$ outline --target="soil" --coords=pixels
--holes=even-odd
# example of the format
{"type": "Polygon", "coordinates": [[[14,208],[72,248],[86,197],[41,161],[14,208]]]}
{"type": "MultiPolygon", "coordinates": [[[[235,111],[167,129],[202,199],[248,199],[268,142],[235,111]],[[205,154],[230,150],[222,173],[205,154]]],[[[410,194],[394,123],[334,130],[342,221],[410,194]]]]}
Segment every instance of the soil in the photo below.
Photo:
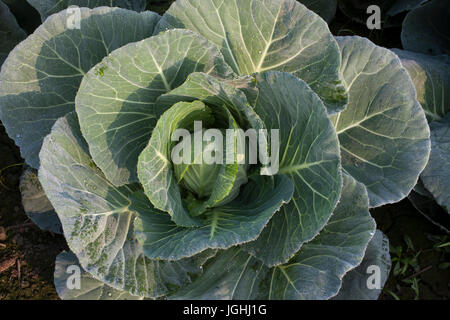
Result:
{"type": "Polygon", "coordinates": [[[23,210],[19,188],[19,179],[22,172],[22,160],[18,149],[6,134],[3,126],[0,126],[0,168],[12,167],[4,169],[0,177],[0,299],[58,299],[53,283],[53,277],[55,258],[59,253],[67,248],[64,237],[48,232],[42,231],[29,220],[23,210]]]}
{"type": "MultiPolygon", "coordinates": [[[[53,284],[54,261],[60,251],[67,250],[67,244],[62,236],[41,230],[28,219],[23,210],[19,188],[19,179],[22,172],[23,159],[13,141],[6,134],[4,128],[0,123],[0,175],[0,299],[59,299],[53,284]]],[[[404,275],[394,276],[393,270],[379,299],[394,299],[394,294],[401,299],[450,299],[450,271],[439,268],[442,263],[450,261],[448,253],[436,249],[436,238],[447,236],[441,230],[426,219],[406,199],[396,204],[384,206],[371,211],[379,228],[387,235],[392,246],[402,246],[409,256],[418,255],[418,265],[407,269],[404,275]],[[418,296],[410,285],[401,280],[409,277],[419,279],[418,296]],[[405,235],[410,238],[414,249],[407,250],[405,235]]],[[[388,48],[397,47],[401,48],[400,37],[400,28],[391,28],[379,31],[370,31],[365,26],[351,22],[339,11],[329,28],[336,35],[358,35],[367,37],[377,44],[388,48]]],[[[167,4],[159,4],[148,7],[162,14],[167,7],[167,4]]]]}

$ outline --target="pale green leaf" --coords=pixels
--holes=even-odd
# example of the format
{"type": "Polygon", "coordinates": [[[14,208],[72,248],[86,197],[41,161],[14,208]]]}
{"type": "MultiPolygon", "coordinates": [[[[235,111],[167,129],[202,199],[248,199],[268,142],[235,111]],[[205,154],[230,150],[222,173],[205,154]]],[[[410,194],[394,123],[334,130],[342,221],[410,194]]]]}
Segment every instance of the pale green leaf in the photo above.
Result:
{"type": "Polygon", "coordinates": [[[419,175],[427,163],[430,149],[429,130],[425,115],[416,98],[416,93],[413,82],[397,56],[389,50],[377,46],[368,40],[360,37],[337,37],[342,55],[342,72],[350,97],[347,109],[338,115],[330,116],[338,134],[341,147],[342,165],[345,171],[367,186],[371,208],[396,202],[407,196],[417,182],[419,175]]]}
{"type": "Polygon", "coordinates": [[[145,297],[134,296],[125,291],[121,291],[113,288],[107,285],[103,282],[95,278],[90,274],[82,269],[76,256],[71,252],[65,252],[60,253],[56,258],[54,277],[54,282],[57,293],[62,300],[141,300],[145,297]]]}
{"type": "Polygon", "coordinates": [[[289,201],[293,192],[293,184],[287,177],[280,175],[273,177],[258,176],[241,188],[239,196],[228,204],[214,208],[205,214],[205,225],[198,228],[187,228],[179,227],[171,221],[169,216],[150,209],[151,205],[143,201],[138,218],[135,222],[135,231],[137,239],[142,245],[147,256],[153,259],[165,259],[174,260],[191,256],[209,248],[214,249],[224,249],[253,240],[259,235],[271,217],[279,210],[281,206],[289,201]]]}
{"type": "Polygon", "coordinates": [[[336,133],[329,119],[323,104],[316,94],[301,80],[287,73],[273,72],[269,72],[256,75],[257,86],[260,91],[255,109],[256,113],[262,118],[267,129],[279,129],[280,143],[279,155],[280,161],[280,173],[289,176],[294,183],[295,189],[293,197],[289,204],[283,206],[280,212],[271,220],[258,239],[254,242],[249,244],[246,249],[260,259],[267,265],[271,266],[286,262],[290,258],[299,250],[302,244],[314,238],[327,222],[339,199],[342,182],[340,166],[339,145],[336,133]]]}
{"type": "Polygon", "coordinates": [[[346,274],[342,282],[342,286],[338,294],[334,299],[339,300],[377,300],[385,284],[389,274],[391,266],[391,260],[389,252],[389,239],[378,229],[367,247],[362,263],[357,267],[346,274]],[[379,288],[373,287],[377,283],[373,283],[372,279],[379,276],[379,288]]]}
{"type": "Polygon", "coordinates": [[[199,101],[193,102],[180,102],[174,105],[161,116],[158,121],[147,146],[142,152],[137,163],[139,180],[143,187],[146,194],[156,209],[164,211],[168,213],[176,224],[182,226],[199,226],[203,224],[200,219],[192,217],[183,205],[180,189],[173,168],[171,156],[171,150],[174,143],[171,139],[173,132],[178,129],[192,129],[194,121],[202,121],[204,126],[213,122],[214,118],[211,109],[203,103],[199,101]]]}
{"type": "Polygon", "coordinates": [[[295,0],[234,0],[230,1],[214,0],[177,0],[163,16],[158,25],[156,32],[173,28],[184,28],[192,30],[200,34],[218,46],[228,64],[240,75],[248,75],[258,72],[273,70],[289,72],[294,74],[308,83],[324,102],[330,114],[341,111],[347,103],[347,96],[339,74],[340,58],[338,48],[324,20],[295,0]]]}
{"type": "Polygon", "coordinates": [[[0,118],[8,134],[20,148],[22,156],[31,167],[38,168],[39,164],[38,154],[41,148],[43,138],[49,133],[56,119],[74,110],[74,100],[84,74],[112,51],[129,43],[144,39],[152,35],[155,23],[159,20],[159,16],[150,12],[138,13],[123,9],[102,7],[94,9],[81,8],[80,29],[66,29],[67,11],[63,11],[46,20],[35,32],[14,49],[4,64],[0,76],[0,118]]]}
{"type": "Polygon", "coordinates": [[[73,6],[92,8],[104,6],[114,7],[118,7],[126,9],[133,10],[140,12],[144,10],[146,6],[146,0],[27,0],[33,7],[37,9],[40,14],[43,22],[49,16],[53,14],[73,6]]]}
{"type": "Polygon", "coordinates": [[[89,145],[90,151],[95,162],[102,170],[108,179],[116,185],[121,185],[132,182],[137,182],[136,166],[138,157],[147,144],[158,117],[167,109],[154,102],[158,97],[183,84],[189,74],[198,71],[229,78],[233,72],[226,64],[217,48],[198,35],[188,30],[170,30],[159,35],[122,47],[111,54],[87,73],[82,82],[76,98],[76,111],[79,117],[82,132],[89,145]]]}
{"type": "Polygon", "coordinates": [[[264,129],[264,123],[250,105],[246,95],[256,99],[257,91],[254,87],[254,78],[249,76],[233,78],[225,80],[203,73],[191,73],[188,77],[185,83],[166,94],[158,98],[156,104],[163,109],[167,108],[180,101],[191,102],[197,100],[201,101],[208,105],[219,107],[224,106],[230,111],[240,128],[264,129]]]}
{"type": "Polygon", "coordinates": [[[356,181],[348,175],[344,175],[344,183],[341,201],[337,207],[328,224],[314,240],[303,245],[302,249],[287,263],[270,269],[258,260],[237,247],[229,249],[220,253],[204,265],[204,273],[191,284],[184,287],[169,298],[176,299],[272,299],[276,300],[285,299],[327,299],[336,295],[341,285],[341,280],[346,273],[360,264],[364,256],[364,252],[375,231],[375,223],[369,214],[367,193],[364,186],[356,181]]]}
{"type": "Polygon", "coordinates": [[[75,113],[70,113],[65,117],[58,119],[50,134],[45,138],[40,156],[41,164],[39,171],[39,178],[46,193],[57,213],[63,226],[64,235],[70,249],[78,257],[81,267],[98,279],[117,290],[126,291],[136,296],[157,297],[162,296],[190,282],[192,275],[201,272],[201,266],[206,256],[198,256],[173,262],[156,261],[146,258],[141,247],[134,236],[134,220],[137,214],[132,208],[131,195],[138,190],[136,186],[125,186],[118,188],[109,182],[95,165],[88,152],[88,147],[81,134],[75,113]]]}

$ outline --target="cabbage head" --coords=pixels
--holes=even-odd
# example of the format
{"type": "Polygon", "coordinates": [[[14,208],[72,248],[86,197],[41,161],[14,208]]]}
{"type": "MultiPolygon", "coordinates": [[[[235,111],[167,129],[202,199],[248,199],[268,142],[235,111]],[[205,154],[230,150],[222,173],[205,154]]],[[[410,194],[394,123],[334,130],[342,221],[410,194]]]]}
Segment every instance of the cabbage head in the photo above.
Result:
{"type": "Polygon", "coordinates": [[[58,257],[54,280],[61,298],[121,299],[125,298],[214,299],[305,299],[356,298],[377,298],[381,288],[369,290],[358,266],[378,265],[383,285],[390,268],[387,239],[377,229],[368,209],[399,201],[408,195],[428,161],[430,150],[430,132],[424,112],[418,103],[414,84],[396,54],[359,37],[333,37],[323,19],[295,0],[176,0],[163,16],[137,8],[79,8],[79,27],[67,23],[72,17],[73,7],[53,14],[41,9],[44,23],[9,54],[0,73],[0,118],[28,165],[38,170],[38,179],[60,222],[70,250],[58,257]],[[236,134],[220,143],[218,138],[189,143],[187,136],[206,136],[210,130],[220,133],[258,131],[259,152],[270,154],[273,163],[253,162],[251,149],[236,153],[240,139],[236,134]],[[183,158],[201,158],[205,155],[226,156],[231,161],[210,163],[175,163],[173,156],[180,146],[172,137],[183,131],[183,158]],[[83,270],[81,288],[70,290],[66,287],[64,267],[78,264],[83,270]]]}

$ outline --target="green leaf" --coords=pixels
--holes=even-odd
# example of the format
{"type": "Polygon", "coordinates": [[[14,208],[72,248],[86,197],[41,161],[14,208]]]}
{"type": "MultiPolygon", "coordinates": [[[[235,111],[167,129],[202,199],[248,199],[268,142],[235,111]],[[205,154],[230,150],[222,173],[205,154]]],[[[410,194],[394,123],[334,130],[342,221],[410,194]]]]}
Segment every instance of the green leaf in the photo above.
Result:
{"type": "Polygon", "coordinates": [[[183,206],[180,190],[175,175],[171,159],[171,146],[175,143],[171,141],[172,133],[176,130],[181,128],[185,129],[193,127],[194,121],[202,121],[204,125],[214,121],[211,109],[203,103],[199,101],[193,102],[180,102],[174,105],[161,116],[158,121],[148,144],[139,157],[138,164],[138,176],[146,194],[156,209],[168,212],[176,224],[182,226],[200,226],[202,223],[199,219],[191,217],[189,213],[183,206]]]}
{"type": "Polygon", "coordinates": [[[337,7],[337,0],[299,0],[299,2],[303,4],[309,9],[313,11],[319,15],[328,23],[330,23],[333,19],[336,13],[337,7]]]}
{"type": "Polygon", "coordinates": [[[225,205],[217,207],[206,213],[206,225],[196,228],[188,228],[178,227],[167,215],[150,209],[151,205],[145,202],[141,206],[138,218],[135,222],[135,231],[138,241],[142,244],[145,253],[149,258],[174,260],[191,256],[209,248],[216,249],[222,249],[253,240],[259,235],[269,220],[280,208],[284,204],[290,201],[293,191],[293,184],[287,177],[280,175],[273,177],[258,176],[244,186],[236,199],[225,205]]]}
{"type": "MultiPolygon", "coordinates": [[[[227,115],[235,120],[229,120],[228,127],[233,129],[244,128],[242,129],[252,128],[257,130],[265,128],[262,121],[247,101],[246,93],[254,99],[258,91],[254,85],[254,78],[249,76],[237,77],[229,80],[225,80],[203,73],[192,73],[187,79],[185,83],[166,94],[159,97],[156,103],[161,109],[165,109],[181,101],[189,102],[199,100],[210,106],[222,109],[224,106],[231,115],[227,115]]],[[[207,209],[216,206],[232,196],[232,193],[239,192],[238,188],[241,184],[246,182],[245,179],[239,179],[239,177],[244,178],[243,169],[244,165],[233,165],[224,166],[225,171],[219,174],[221,181],[216,181],[215,190],[209,199],[197,207],[197,212],[202,212],[207,209]],[[228,190],[226,193],[222,190],[228,190]]]]}
{"type": "Polygon", "coordinates": [[[327,299],[335,295],[341,287],[341,280],[346,273],[360,264],[367,246],[375,232],[376,226],[375,222],[371,217],[368,208],[369,203],[366,188],[348,175],[344,175],[342,194],[340,201],[328,223],[318,236],[308,243],[304,244],[298,254],[286,264],[271,269],[270,276],[270,290],[266,297],[272,299],[327,299]]]}
{"type": "Polygon", "coordinates": [[[254,78],[249,76],[233,78],[224,80],[204,73],[191,73],[183,84],[166,94],[159,97],[156,103],[162,109],[168,108],[176,103],[181,101],[190,102],[197,100],[201,101],[208,105],[219,107],[225,106],[230,111],[240,128],[264,129],[264,123],[248,103],[246,95],[247,93],[255,99],[257,92],[250,84],[254,82],[254,78]]]}
{"type": "Polygon", "coordinates": [[[20,190],[22,198],[22,204],[26,214],[40,229],[50,231],[55,233],[62,234],[62,227],[58,217],[53,207],[47,197],[39,181],[36,169],[29,168],[23,172],[20,181],[20,190]]]}
{"type": "Polygon", "coordinates": [[[21,41],[26,38],[26,33],[21,29],[16,20],[14,16],[11,12],[7,5],[0,1],[0,43],[2,44],[0,48],[0,67],[7,57],[10,51],[21,41]]]}
{"type": "Polygon", "coordinates": [[[228,1],[206,0],[177,0],[163,16],[157,27],[157,31],[166,30],[172,28],[184,28],[192,30],[202,35],[219,47],[225,59],[237,74],[245,75],[272,70],[290,72],[307,82],[325,103],[330,114],[343,110],[347,102],[347,96],[339,74],[340,58],[338,47],[331,34],[325,21],[295,0],[242,0],[228,1]]]}
{"type": "Polygon", "coordinates": [[[107,285],[103,282],[95,278],[90,274],[82,269],[76,256],[71,252],[64,251],[56,257],[54,277],[54,282],[57,293],[62,300],[141,300],[145,297],[134,296],[125,291],[115,289],[107,285]],[[75,278],[79,276],[79,280],[75,278]]]}
{"type": "MultiPolygon", "coordinates": [[[[247,173],[248,164],[238,164],[237,156],[237,152],[233,152],[237,149],[238,137],[233,138],[219,144],[223,147],[222,157],[227,158],[227,153],[232,149],[233,163],[229,164],[222,164],[214,163],[210,165],[205,163],[199,164],[186,164],[174,165],[176,177],[181,184],[189,190],[189,185],[198,187],[207,183],[207,187],[211,192],[208,199],[204,201],[195,199],[194,206],[189,209],[189,213],[194,216],[200,215],[209,209],[232,201],[239,193],[241,186],[248,182],[247,173]],[[216,167],[216,174],[212,174],[203,168],[208,167],[216,167]],[[183,180],[179,181],[179,170],[183,167],[184,175],[183,180]],[[209,174],[209,177],[204,176],[209,174]]],[[[228,128],[237,131],[239,127],[230,112],[226,107],[222,106],[218,109],[222,109],[217,116],[215,120],[216,125],[224,120],[228,120],[228,128]]],[[[192,159],[194,159],[195,147],[195,142],[191,142],[192,159]]],[[[205,154],[201,153],[202,160],[205,154]]],[[[203,198],[199,195],[199,199],[203,198]]]]}
{"type": "Polygon", "coordinates": [[[435,121],[430,124],[431,132],[431,141],[432,145],[430,159],[424,171],[422,172],[421,179],[425,187],[433,196],[438,204],[442,206],[446,211],[450,213],[450,113],[448,113],[446,117],[440,122],[435,121]]]}
{"type": "Polygon", "coordinates": [[[256,113],[262,118],[267,129],[279,129],[280,145],[280,173],[289,176],[294,183],[295,189],[293,197],[290,203],[282,207],[281,211],[270,222],[256,241],[245,246],[247,250],[263,261],[266,265],[271,266],[286,262],[290,258],[299,250],[302,244],[314,238],[327,222],[339,199],[342,182],[340,166],[339,145],[336,133],[328,117],[322,102],[314,92],[303,81],[288,73],[268,72],[256,75],[257,85],[260,92],[255,109],[256,113]]]}
{"type": "Polygon", "coordinates": [[[0,118],[9,136],[13,138],[21,150],[22,156],[31,167],[39,168],[39,154],[43,139],[49,132],[56,119],[74,110],[74,100],[84,74],[112,51],[129,43],[144,39],[152,35],[155,23],[159,20],[159,16],[150,12],[138,13],[123,9],[103,8],[92,9],[81,8],[80,29],[67,29],[66,23],[68,12],[64,11],[50,17],[31,35],[14,49],[4,64],[0,76],[0,118]]]}
{"type": "Polygon", "coordinates": [[[390,272],[391,266],[391,261],[389,251],[389,239],[378,229],[367,247],[364,258],[361,264],[356,268],[347,273],[343,279],[341,288],[338,294],[334,299],[339,300],[377,300],[386,281],[390,272]],[[380,271],[380,288],[369,288],[368,284],[374,285],[369,279],[372,275],[377,276],[374,272],[380,271]]]}
{"type": "Polygon", "coordinates": [[[387,49],[378,47],[368,40],[360,37],[336,37],[342,52],[342,72],[350,97],[347,109],[338,115],[330,116],[336,128],[341,146],[342,163],[344,170],[360,182],[365,184],[368,190],[371,208],[401,200],[409,193],[416,183],[419,175],[427,163],[430,149],[429,130],[425,115],[417,100],[414,85],[406,70],[402,66],[398,57],[387,49]]]}
{"type": "Polygon", "coordinates": [[[81,134],[75,113],[70,113],[66,116],[57,120],[50,134],[45,138],[40,156],[41,162],[39,177],[46,194],[54,207],[62,223],[65,237],[69,247],[79,259],[80,265],[97,279],[118,290],[127,291],[133,295],[152,297],[162,296],[192,281],[191,276],[200,273],[205,257],[204,255],[172,262],[156,261],[146,258],[141,247],[135,238],[133,224],[137,213],[131,209],[132,205],[131,196],[138,188],[132,185],[118,188],[109,182],[95,165],[88,152],[88,147],[81,134]]]}
{"type": "Polygon", "coordinates": [[[27,0],[33,7],[37,9],[40,14],[43,22],[51,15],[68,8],[71,6],[74,6],[92,8],[104,6],[114,7],[118,7],[131,10],[134,10],[138,12],[144,11],[146,4],[146,0],[27,0]]]}
{"type": "Polygon", "coordinates": [[[258,260],[237,247],[229,249],[220,253],[204,265],[204,273],[192,283],[182,288],[169,298],[177,299],[327,299],[337,294],[343,275],[361,263],[366,248],[375,231],[375,223],[369,214],[367,192],[362,184],[358,183],[348,175],[344,175],[344,184],[341,201],[337,207],[328,224],[314,240],[303,245],[302,249],[287,263],[270,269],[258,260]]]}
{"type": "Polygon", "coordinates": [[[122,47],[111,54],[87,73],[82,82],[76,98],[76,110],[79,117],[82,132],[89,145],[94,161],[102,170],[108,179],[116,185],[121,185],[137,181],[136,168],[138,157],[147,144],[159,116],[167,109],[155,103],[157,98],[182,84],[192,72],[201,71],[223,77],[232,76],[232,71],[226,64],[217,48],[193,32],[186,30],[171,30],[159,35],[122,47]]]}
{"type": "Polygon", "coordinates": [[[204,266],[204,273],[191,284],[184,287],[169,298],[175,300],[253,300],[258,298],[259,290],[263,287],[261,283],[265,280],[269,270],[265,265],[238,247],[234,247],[220,252],[209,263],[204,266]]]}
{"type": "Polygon", "coordinates": [[[401,37],[402,43],[405,50],[428,54],[445,54],[450,55],[450,47],[449,43],[450,33],[450,25],[448,17],[448,12],[450,12],[450,2],[446,0],[434,0],[409,12],[403,22],[401,37]]]}
{"type": "Polygon", "coordinates": [[[421,105],[429,121],[442,119],[446,113],[450,112],[450,59],[447,55],[433,56],[395,49],[393,50],[400,58],[403,65],[409,73],[414,83],[417,93],[417,98],[421,105]]]}

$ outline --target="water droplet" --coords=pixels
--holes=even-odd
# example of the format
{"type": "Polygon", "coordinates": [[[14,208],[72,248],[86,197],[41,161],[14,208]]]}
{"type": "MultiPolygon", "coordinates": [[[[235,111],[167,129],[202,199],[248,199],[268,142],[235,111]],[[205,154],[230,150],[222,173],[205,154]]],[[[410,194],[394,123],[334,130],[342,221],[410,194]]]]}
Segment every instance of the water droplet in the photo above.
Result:
{"type": "Polygon", "coordinates": [[[113,293],[109,292],[106,294],[110,297],[113,295],[111,294],[113,293]]]}
{"type": "Polygon", "coordinates": [[[258,51],[258,54],[262,54],[262,51],[258,51]]]}

